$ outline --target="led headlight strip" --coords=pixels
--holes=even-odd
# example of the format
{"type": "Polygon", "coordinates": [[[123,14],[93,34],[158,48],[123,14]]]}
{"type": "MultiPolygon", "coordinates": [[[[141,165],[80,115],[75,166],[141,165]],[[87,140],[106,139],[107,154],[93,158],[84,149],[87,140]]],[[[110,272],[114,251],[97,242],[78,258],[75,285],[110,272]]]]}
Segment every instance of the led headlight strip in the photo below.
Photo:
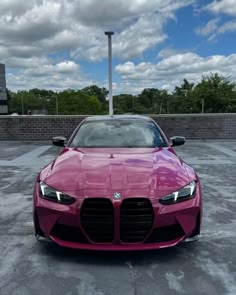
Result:
{"type": "Polygon", "coordinates": [[[63,193],[58,191],[44,183],[45,182],[40,182],[39,184],[40,196],[45,199],[50,201],[58,203],[67,205],[72,204],[75,200],[74,198],[63,193]]]}
{"type": "Polygon", "coordinates": [[[196,187],[196,183],[197,182],[193,181],[187,185],[179,190],[163,197],[159,200],[160,203],[165,205],[169,205],[185,201],[190,199],[194,197],[195,195],[196,187]]]}

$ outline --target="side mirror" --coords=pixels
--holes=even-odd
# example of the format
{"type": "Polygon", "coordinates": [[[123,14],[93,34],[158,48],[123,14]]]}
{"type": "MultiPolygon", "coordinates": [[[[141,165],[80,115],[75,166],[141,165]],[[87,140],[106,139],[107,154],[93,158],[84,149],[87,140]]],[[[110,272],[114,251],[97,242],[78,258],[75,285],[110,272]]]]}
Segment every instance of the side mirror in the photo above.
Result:
{"type": "Polygon", "coordinates": [[[185,137],[179,136],[173,136],[175,137],[171,137],[170,139],[172,143],[171,144],[172,147],[177,146],[179,146],[185,144],[185,137]]]}
{"type": "Polygon", "coordinates": [[[66,138],[61,136],[56,136],[58,137],[53,137],[52,140],[52,144],[56,146],[64,147],[65,146],[66,138]]]}

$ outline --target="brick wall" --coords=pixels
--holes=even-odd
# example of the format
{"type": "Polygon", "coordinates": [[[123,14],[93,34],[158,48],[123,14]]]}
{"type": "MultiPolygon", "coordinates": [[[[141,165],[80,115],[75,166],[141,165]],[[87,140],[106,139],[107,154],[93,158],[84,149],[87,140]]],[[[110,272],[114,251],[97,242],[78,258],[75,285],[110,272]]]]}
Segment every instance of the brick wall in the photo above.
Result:
{"type": "MultiPolygon", "coordinates": [[[[168,138],[174,135],[182,135],[189,139],[236,139],[236,113],[232,114],[204,114],[164,115],[150,115],[156,121],[166,134],[168,138]]],[[[54,136],[61,135],[68,138],[76,127],[86,116],[0,116],[0,140],[49,140],[54,136]]]]}

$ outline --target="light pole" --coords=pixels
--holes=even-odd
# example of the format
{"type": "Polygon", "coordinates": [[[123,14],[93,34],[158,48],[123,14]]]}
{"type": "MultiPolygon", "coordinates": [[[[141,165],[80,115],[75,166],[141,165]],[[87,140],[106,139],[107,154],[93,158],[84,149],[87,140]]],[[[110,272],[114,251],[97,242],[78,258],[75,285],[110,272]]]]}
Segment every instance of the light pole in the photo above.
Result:
{"type": "Polygon", "coordinates": [[[204,113],[204,99],[202,99],[202,113],[204,113]]]}
{"type": "Polygon", "coordinates": [[[56,114],[58,117],[58,97],[56,93],[56,114]]]}
{"type": "Polygon", "coordinates": [[[24,115],[24,102],[23,93],[21,93],[21,114],[24,115]]]}
{"type": "Polygon", "coordinates": [[[109,115],[113,115],[113,103],[112,86],[112,35],[115,33],[111,31],[106,31],[105,34],[106,35],[108,36],[108,57],[109,61],[108,65],[109,79],[109,115]]]}

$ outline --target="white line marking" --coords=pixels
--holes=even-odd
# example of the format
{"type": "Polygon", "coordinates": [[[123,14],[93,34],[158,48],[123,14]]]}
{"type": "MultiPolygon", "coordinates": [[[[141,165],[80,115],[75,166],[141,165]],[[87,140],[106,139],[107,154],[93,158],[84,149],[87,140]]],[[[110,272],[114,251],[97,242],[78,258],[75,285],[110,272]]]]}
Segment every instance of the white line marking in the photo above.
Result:
{"type": "Polygon", "coordinates": [[[223,144],[222,142],[222,145],[213,143],[206,143],[207,146],[208,144],[208,146],[221,152],[224,154],[229,156],[232,157],[236,158],[236,152],[235,152],[230,149],[223,146],[222,146],[223,144]]]}
{"type": "Polygon", "coordinates": [[[26,163],[32,163],[32,160],[39,157],[41,154],[48,150],[51,146],[40,146],[32,151],[28,152],[17,158],[12,161],[11,160],[11,164],[20,165],[24,165],[26,163]]]}
{"type": "Polygon", "coordinates": [[[225,159],[223,160],[218,159],[212,160],[199,160],[196,158],[183,158],[183,159],[187,164],[192,165],[229,165],[234,163],[230,160],[225,159]]]}

